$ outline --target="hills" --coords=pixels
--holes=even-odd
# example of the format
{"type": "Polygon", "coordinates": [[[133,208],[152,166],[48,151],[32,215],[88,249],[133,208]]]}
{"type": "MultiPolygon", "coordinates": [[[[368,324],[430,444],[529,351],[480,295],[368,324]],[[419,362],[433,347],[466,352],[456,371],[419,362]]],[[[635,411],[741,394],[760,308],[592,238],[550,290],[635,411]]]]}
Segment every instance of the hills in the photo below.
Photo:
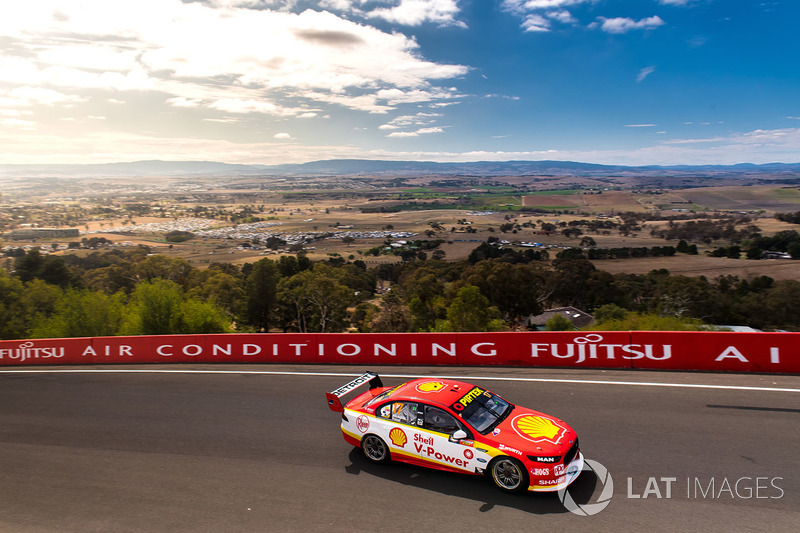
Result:
{"type": "Polygon", "coordinates": [[[800,163],[788,163],[717,165],[634,166],[608,165],[566,161],[486,161],[464,162],[399,161],[348,159],[334,159],[295,164],[267,165],[248,165],[206,161],[145,161],[81,165],[0,165],[0,176],[15,177],[75,177],[98,176],[114,177],[147,176],[201,176],[224,175],[257,176],[301,176],[364,175],[377,176],[389,174],[403,176],[415,175],[514,176],[539,175],[589,177],[616,177],[637,175],[654,177],[670,175],[684,177],[694,175],[709,177],[740,178],[770,175],[774,177],[800,177],[800,163]]]}

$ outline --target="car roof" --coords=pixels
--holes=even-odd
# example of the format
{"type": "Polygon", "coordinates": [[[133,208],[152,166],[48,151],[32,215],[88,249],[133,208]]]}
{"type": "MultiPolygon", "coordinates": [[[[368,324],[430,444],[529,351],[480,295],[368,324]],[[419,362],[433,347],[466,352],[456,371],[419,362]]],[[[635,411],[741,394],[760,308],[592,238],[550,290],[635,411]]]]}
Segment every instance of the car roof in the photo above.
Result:
{"type": "Polygon", "coordinates": [[[422,378],[407,382],[397,387],[389,396],[386,400],[402,400],[417,401],[445,406],[449,406],[453,404],[475,387],[475,385],[468,383],[450,379],[434,378],[422,378]]]}

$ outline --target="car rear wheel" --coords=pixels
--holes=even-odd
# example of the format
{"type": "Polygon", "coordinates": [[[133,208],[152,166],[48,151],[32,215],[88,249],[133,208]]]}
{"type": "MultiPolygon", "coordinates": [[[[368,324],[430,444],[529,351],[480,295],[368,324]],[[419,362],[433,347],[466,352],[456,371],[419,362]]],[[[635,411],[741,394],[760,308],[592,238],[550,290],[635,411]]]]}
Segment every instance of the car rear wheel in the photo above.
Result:
{"type": "Polygon", "coordinates": [[[361,442],[361,447],[364,454],[367,459],[375,463],[385,463],[390,461],[390,453],[387,445],[378,435],[369,434],[364,436],[361,442]]]}
{"type": "Polygon", "coordinates": [[[493,481],[498,488],[504,491],[513,493],[523,491],[527,489],[529,481],[525,467],[519,460],[509,457],[504,456],[496,459],[490,464],[490,474],[493,481]]]}

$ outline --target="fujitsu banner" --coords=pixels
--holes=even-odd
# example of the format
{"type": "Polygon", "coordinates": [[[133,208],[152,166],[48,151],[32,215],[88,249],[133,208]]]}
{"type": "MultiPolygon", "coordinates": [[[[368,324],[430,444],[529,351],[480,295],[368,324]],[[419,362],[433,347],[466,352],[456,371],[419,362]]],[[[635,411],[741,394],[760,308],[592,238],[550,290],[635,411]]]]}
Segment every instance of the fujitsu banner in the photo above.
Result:
{"type": "Polygon", "coordinates": [[[800,333],[651,332],[510,332],[488,333],[306,334],[240,334],[110,337],[0,341],[0,365],[36,365],[154,363],[301,363],[379,365],[492,365],[538,367],[613,368],[800,373],[800,333]]]}

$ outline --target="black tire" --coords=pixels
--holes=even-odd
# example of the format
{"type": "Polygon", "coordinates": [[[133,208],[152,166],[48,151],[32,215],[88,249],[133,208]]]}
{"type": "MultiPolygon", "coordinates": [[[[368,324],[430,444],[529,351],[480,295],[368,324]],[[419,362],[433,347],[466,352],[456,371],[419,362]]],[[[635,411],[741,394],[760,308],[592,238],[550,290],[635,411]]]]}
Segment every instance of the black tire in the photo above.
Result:
{"type": "Polygon", "coordinates": [[[388,463],[391,459],[390,452],[387,444],[379,436],[372,434],[366,434],[361,441],[361,448],[364,455],[370,462],[381,464],[388,463]]]}
{"type": "Polygon", "coordinates": [[[494,459],[489,466],[488,473],[496,487],[505,492],[512,493],[516,493],[526,491],[529,485],[529,477],[525,468],[521,461],[511,457],[506,456],[502,456],[494,459]]]}

